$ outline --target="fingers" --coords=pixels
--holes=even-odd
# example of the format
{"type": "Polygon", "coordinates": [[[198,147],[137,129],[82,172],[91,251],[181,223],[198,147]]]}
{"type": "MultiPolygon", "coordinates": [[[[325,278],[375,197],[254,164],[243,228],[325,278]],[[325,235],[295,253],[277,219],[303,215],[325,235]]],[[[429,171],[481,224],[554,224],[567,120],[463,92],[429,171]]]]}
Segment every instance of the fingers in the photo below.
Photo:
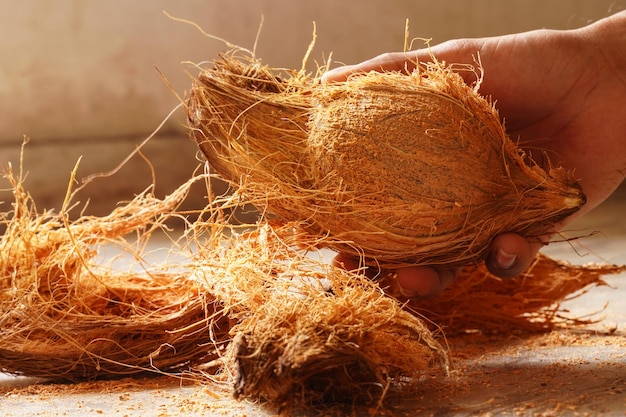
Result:
{"type": "Polygon", "coordinates": [[[349,256],[343,254],[339,254],[334,257],[332,261],[332,265],[342,268],[348,271],[354,271],[360,268],[361,264],[359,259],[349,256]]]}
{"type": "Polygon", "coordinates": [[[491,250],[485,262],[487,269],[493,274],[501,278],[512,278],[524,272],[529,267],[539,250],[544,245],[540,242],[532,243],[521,236],[513,233],[505,233],[495,237],[491,245],[491,250]]]}
{"type": "MultiPolygon", "coordinates": [[[[495,237],[492,243],[490,252],[485,262],[487,269],[494,275],[501,278],[512,278],[522,273],[529,268],[537,253],[544,243],[539,242],[530,242],[520,235],[512,233],[505,233],[495,237]]],[[[403,295],[409,298],[429,298],[437,295],[453,283],[461,268],[442,269],[425,266],[411,266],[399,269],[396,273],[399,287],[403,295]]],[[[333,265],[352,271],[361,270],[367,277],[374,278],[380,271],[375,268],[366,267],[356,258],[340,254],[333,259],[333,265]]]]}
{"type": "MultiPolygon", "coordinates": [[[[543,245],[541,242],[531,243],[520,235],[512,233],[505,233],[495,237],[491,246],[491,251],[485,262],[487,269],[496,276],[502,278],[512,278],[521,274],[529,268],[537,253],[543,245]]],[[[418,297],[425,298],[437,295],[451,284],[459,273],[460,269],[437,269],[429,267],[416,267],[401,268],[397,272],[398,282],[404,295],[411,298],[418,297]]]]}
{"type": "Polygon", "coordinates": [[[347,65],[329,70],[321,78],[321,82],[339,82],[347,80],[350,75],[357,73],[366,73],[372,71],[404,71],[408,72],[412,71],[418,59],[419,51],[413,51],[405,53],[385,53],[355,65],[347,65]]]}
{"type": "Polygon", "coordinates": [[[356,271],[360,270],[366,277],[373,279],[381,272],[377,268],[365,266],[358,258],[353,257],[341,254],[339,254],[334,257],[332,261],[332,265],[342,268],[348,271],[356,271]]]}
{"type": "MultiPolygon", "coordinates": [[[[397,276],[398,284],[403,295],[409,298],[427,298],[432,297],[438,294],[446,288],[454,281],[459,269],[455,269],[437,270],[433,268],[425,266],[412,266],[397,270],[397,276]]],[[[375,278],[380,272],[377,268],[369,267],[365,267],[359,261],[359,259],[341,254],[339,254],[332,261],[332,265],[340,267],[349,271],[355,271],[359,270],[370,278],[375,278]]]]}
{"type": "Polygon", "coordinates": [[[430,267],[420,266],[398,269],[397,274],[397,278],[402,294],[409,298],[428,298],[437,295],[450,285],[454,280],[459,269],[450,269],[438,270],[430,267]]]}
{"type": "MultiPolygon", "coordinates": [[[[372,71],[397,71],[410,73],[415,68],[417,63],[436,60],[442,62],[475,65],[480,50],[484,49],[485,39],[457,39],[444,42],[434,46],[411,51],[384,53],[375,57],[354,65],[347,65],[332,69],[321,76],[321,82],[337,82],[346,81],[350,75],[358,73],[366,73],[372,71]]],[[[460,74],[466,78],[466,82],[473,81],[474,75],[469,72],[465,71],[460,74]]]]}
{"type": "MultiPolygon", "coordinates": [[[[529,268],[537,253],[544,244],[540,242],[532,243],[520,235],[512,233],[505,233],[495,237],[491,246],[491,251],[485,262],[487,269],[494,275],[501,278],[512,278],[521,274],[529,268]]],[[[397,274],[398,283],[404,295],[410,298],[427,298],[437,295],[450,285],[459,273],[460,269],[439,269],[421,266],[398,269],[397,274]]]]}
{"type": "Polygon", "coordinates": [[[330,70],[324,73],[321,77],[321,82],[339,82],[346,81],[350,75],[351,75],[360,71],[354,69],[358,66],[354,65],[347,65],[339,67],[330,70]]]}

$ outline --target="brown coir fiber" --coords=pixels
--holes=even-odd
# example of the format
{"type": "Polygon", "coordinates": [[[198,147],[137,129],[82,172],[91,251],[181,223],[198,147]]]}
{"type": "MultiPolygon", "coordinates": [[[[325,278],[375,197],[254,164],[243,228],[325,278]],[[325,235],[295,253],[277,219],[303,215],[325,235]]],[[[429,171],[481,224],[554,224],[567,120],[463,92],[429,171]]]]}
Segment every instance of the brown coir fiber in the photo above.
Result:
{"type": "Polygon", "coordinates": [[[363,256],[368,263],[394,268],[409,264],[455,266],[478,263],[486,256],[491,239],[500,232],[516,232],[530,239],[540,239],[553,230],[554,225],[580,208],[586,200],[573,175],[560,167],[539,167],[506,134],[495,107],[448,66],[438,63],[420,64],[409,74],[394,72],[355,74],[345,82],[325,84],[301,71],[281,71],[262,65],[260,61],[241,49],[235,49],[215,61],[212,68],[202,68],[185,102],[192,135],[214,169],[236,185],[238,192],[264,212],[289,221],[305,221],[309,233],[326,236],[323,244],[344,253],[363,256]]]}
{"type": "Polygon", "coordinates": [[[83,216],[71,221],[65,211],[37,213],[34,203],[10,171],[6,176],[12,184],[15,199],[12,210],[2,216],[6,230],[0,241],[0,372],[55,379],[80,380],[152,372],[174,374],[182,372],[190,378],[206,376],[234,384],[236,396],[262,398],[280,409],[314,403],[349,401],[354,398],[379,402],[393,382],[447,369],[447,353],[419,317],[403,310],[400,304],[365,277],[310,258],[293,246],[293,224],[274,229],[268,224],[257,231],[227,238],[212,212],[207,211],[208,221],[198,220],[172,249],[172,255],[185,255],[185,261],[153,268],[141,253],[142,242],[172,217],[190,185],[203,177],[193,179],[162,201],[146,192],[104,217],[83,216]],[[98,253],[105,243],[128,249],[145,272],[118,271],[109,262],[99,263],[98,253]],[[131,251],[130,234],[140,242],[137,251],[131,251]],[[193,245],[195,253],[186,252],[193,245]]]}
{"type": "Polygon", "coordinates": [[[104,217],[81,217],[70,221],[64,213],[38,212],[19,181],[8,175],[14,187],[15,202],[11,211],[1,216],[6,230],[0,241],[0,370],[14,374],[76,380],[136,374],[143,371],[180,374],[195,378],[207,377],[231,384],[235,397],[265,400],[267,405],[286,413],[298,407],[324,407],[337,403],[366,403],[379,408],[390,395],[408,394],[429,381],[427,375],[445,374],[450,365],[443,334],[469,331],[498,332],[507,335],[514,331],[543,330],[585,323],[559,316],[558,301],[588,286],[602,284],[600,274],[619,272],[619,268],[571,267],[539,257],[531,272],[513,281],[501,281],[479,268],[465,268],[456,284],[436,299],[420,302],[397,299],[393,273],[371,282],[359,271],[344,271],[313,256],[324,236],[306,234],[298,223],[262,223],[249,232],[220,233],[228,227],[211,208],[174,244],[173,253],[184,256],[184,261],[152,268],[139,249],[131,251],[144,273],[123,272],[97,260],[102,244],[129,245],[126,235],[133,234],[140,243],[176,212],[176,206],[196,178],[162,201],[145,192],[104,217]]]}
{"type": "MultiPolygon", "coordinates": [[[[1,215],[0,221],[6,229],[0,240],[0,371],[20,375],[57,379],[82,380],[103,376],[128,375],[147,371],[170,372],[185,370],[195,364],[206,362],[217,357],[217,343],[228,335],[227,319],[221,315],[212,297],[198,287],[172,265],[170,270],[134,272],[115,271],[111,265],[98,263],[97,257],[100,248],[106,244],[130,251],[145,241],[161,222],[170,217],[184,197],[194,179],[163,200],[159,200],[146,191],[131,201],[121,205],[106,217],[83,216],[72,222],[65,211],[37,213],[34,202],[22,187],[22,180],[10,172],[5,176],[13,186],[14,201],[12,210],[1,215]],[[133,235],[138,239],[134,245],[129,242],[133,235]]],[[[132,251],[136,265],[143,265],[139,251],[132,251]]]]}
{"type": "MultiPolygon", "coordinates": [[[[223,304],[229,317],[238,319],[231,331],[233,338],[223,359],[226,369],[233,375],[234,393],[237,398],[261,398],[283,411],[292,407],[341,403],[376,403],[383,400],[387,391],[402,384],[414,386],[423,375],[446,373],[449,367],[447,352],[437,339],[441,334],[428,328],[420,316],[404,310],[396,300],[386,295],[381,287],[361,274],[335,267],[312,258],[296,247],[307,237],[295,233],[294,224],[278,225],[266,224],[257,230],[239,237],[218,266],[213,259],[197,268],[196,275],[223,304]]],[[[205,262],[212,256],[200,255],[205,262]]]]}
{"type": "Polygon", "coordinates": [[[490,274],[482,267],[464,269],[453,286],[431,300],[407,300],[399,294],[393,273],[380,277],[375,281],[365,278],[361,271],[346,271],[319,261],[315,255],[319,236],[306,234],[298,224],[270,222],[251,232],[236,236],[218,263],[210,253],[200,253],[195,275],[221,301],[227,315],[236,323],[231,330],[232,339],[221,361],[226,372],[232,375],[233,392],[237,398],[263,399],[270,406],[287,412],[294,407],[321,406],[338,403],[366,403],[380,406],[387,397],[415,392],[434,374],[444,375],[450,364],[444,336],[472,332],[521,336],[528,333],[583,325],[591,321],[563,315],[557,302],[577,295],[585,288],[603,284],[602,275],[621,272],[625,268],[609,266],[573,266],[540,256],[526,273],[512,280],[502,280],[490,274]]]}
{"type": "Polygon", "coordinates": [[[539,254],[526,272],[512,279],[501,279],[488,272],[483,264],[477,267],[468,267],[463,270],[453,284],[441,295],[432,299],[420,300],[415,299],[409,300],[403,297],[392,277],[386,277],[378,284],[386,288],[387,293],[404,302],[404,308],[424,316],[441,327],[448,336],[474,331],[489,334],[503,334],[550,331],[559,328],[577,327],[591,323],[595,320],[600,320],[600,316],[581,318],[569,314],[561,308],[560,303],[583,295],[591,287],[607,285],[601,278],[606,275],[621,273],[626,270],[625,266],[588,264],[582,266],[574,265],[539,254]]]}
{"type": "Polygon", "coordinates": [[[272,213],[293,220],[294,203],[288,195],[307,202],[317,194],[312,188],[313,174],[306,159],[306,127],[310,114],[310,95],[306,93],[306,83],[311,81],[305,73],[287,70],[282,74],[275,74],[243,51],[235,49],[214,64],[214,70],[202,71],[195,82],[186,107],[189,116],[191,133],[212,167],[224,178],[230,181],[243,191],[245,196],[260,207],[266,202],[272,213]]]}

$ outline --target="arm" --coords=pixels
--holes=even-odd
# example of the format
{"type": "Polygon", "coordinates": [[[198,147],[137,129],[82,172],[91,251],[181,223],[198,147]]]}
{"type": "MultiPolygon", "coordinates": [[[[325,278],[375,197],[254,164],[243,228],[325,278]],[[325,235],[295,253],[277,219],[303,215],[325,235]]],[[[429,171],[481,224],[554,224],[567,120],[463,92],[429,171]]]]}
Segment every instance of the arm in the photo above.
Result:
{"type": "MultiPolygon", "coordinates": [[[[621,12],[583,28],[565,31],[541,30],[490,38],[452,40],[427,49],[398,53],[387,53],[356,65],[338,68],[325,74],[326,81],[344,81],[351,73],[385,70],[411,70],[416,60],[427,61],[433,58],[450,63],[473,64],[479,56],[485,78],[480,86],[481,94],[492,97],[505,123],[510,137],[520,143],[539,163],[561,165],[575,172],[587,197],[588,204],[575,215],[580,216],[604,201],[624,179],[626,171],[626,12],[621,12]]],[[[517,235],[506,234],[494,237],[491,254],[485,262],[494,275],[511,278],[527,269],[540,247],[541,243],[531,243],[517,235]]],[[[434,295],[454,279],[456,271],[419,267],[399,271],[399,280],[407,291],[419,295],[434,295]]],[[[462,73],[468,84],[477,81],[472,73],[462,73]]],[[[574,217],[560,225],[561,228],[574,217]]]]}

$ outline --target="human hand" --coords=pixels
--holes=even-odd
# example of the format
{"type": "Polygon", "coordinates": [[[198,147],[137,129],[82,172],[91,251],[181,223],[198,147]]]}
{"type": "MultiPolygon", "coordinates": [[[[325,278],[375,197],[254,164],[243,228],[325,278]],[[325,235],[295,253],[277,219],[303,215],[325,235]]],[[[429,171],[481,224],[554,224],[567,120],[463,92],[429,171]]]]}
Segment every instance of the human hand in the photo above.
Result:
{"type": "MultiPolygon", "coordinates": [[[[575,172],[587,197],[587,205],[575,215],[583,215],[607,198],[622,181],[626,170],[626,149],[624,145],[626,88],[626,13],[622,12],[582,29],[566,31],[541,30],[490,38],[454,40],[416,51],[384,54],[356,65],[346,66],[327,72],[322,79],[328,82],[341,82],[353,74],[374,71],[412,71],[416,63],[435,59],[440,62],[475,65],[479,62],[484,74],[479,90],[481,94],[492,98],[506,124],[508,134],[541,166],[561,165],[575,172]]],[[[518,235],[507,233],[494,237],[485,264],[494,275],[505,278],[514,277],[527,269],[538,251],[548,240],[530,242],[518,235]]],[[[416,266],[397,270],[398,282],[408,296],[431,296],[437,294],[453,281],[459,270],[439,267],[416,266]]],[[[339,254],[334,263],[351,269],[355,262],[339,254]]],[[[474,71],[460,71],[467,84],[478,82],[474,71]]],[[[572,220],[573,215],[555,229],[555,233],[572,220]]]]}
{"type": "MultiPolygon", "coordinates": [[[[531,242],[519,235],[511,233],[505,233],[497,236],[492,240],[490,252],[485,261],[486,266],[490,272],[499,277],[506,278],[512,278],[519,274],[529,267],[543,243],[539,242],[531,242]]],[[[411,298],[419,297],[425,298],[437,295],[453,282],[459,272],[462,268],[448,268],[424,266],[412,266],[398,269],[396,273],[399,286],[405,296],[411,298]]],[[[358,259],[342,254],[337,254],[333,260],[333,264],[348,270],[355,270],[363,268],[358,259]]],[[[367,267],[364,272],[372,278],[379,272],[373,267],[367,267]]]]}

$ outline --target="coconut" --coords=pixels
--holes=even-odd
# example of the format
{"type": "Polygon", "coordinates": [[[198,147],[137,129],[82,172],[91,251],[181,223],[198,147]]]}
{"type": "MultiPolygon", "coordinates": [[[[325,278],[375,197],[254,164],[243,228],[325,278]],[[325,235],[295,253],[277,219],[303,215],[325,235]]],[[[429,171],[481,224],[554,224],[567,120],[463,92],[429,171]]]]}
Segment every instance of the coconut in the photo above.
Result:
{"type": "MultiPolygon", "coordinates": [[[[352,242],[365,254],[382,262],[442,265],[462,265],[482,260],[488,252],[491,239],[501,232],[515,232],[529,239],[537,239],[550,232],[554,225],[580,208],[586,199],[573,177],[562,168],[550,168],[547,172],[524,155],[508,137],[494,107],[474,89],[465,84],[460,75],[438,64],[429,64],[409,73],[371,73],[353,77],[344,83],[321,86],[315,90],[308,145],[313,157],[317,187],[330,191],[331,198],[316,202],[320,207],[316,219],[321,230],[329,230],[333,236],[352,242]]],[[[338,250],[355,253],[347,244],[338,250]]]]}
{"type": "Polygon", "coordinates": [[[503,232],[516,232],[529,239],[541,239],[554,230],[554,226],[585,204],[584,194],[572,174],[561,167],[539,166],[509,138],[493,104],[478,93],[477,87],[468,86],[452,67],[439,63],[421,64],[410,74],[395,72],[356,74],[344,82],[325,84],[301,71],[281,72],[261,64],[259,60],[236,49],[218,59],[212,68],[201,70],[185,102],[192,134],[215,171],[235,185],[238,192],[263,211],[289,221],[304,221],[308,232],[326,237],[323,244],[340,252],[364,257],[366,261],[394,269],[408,264],[457,266],[479,262],[486,257],[492,237],[503,232]]]}

